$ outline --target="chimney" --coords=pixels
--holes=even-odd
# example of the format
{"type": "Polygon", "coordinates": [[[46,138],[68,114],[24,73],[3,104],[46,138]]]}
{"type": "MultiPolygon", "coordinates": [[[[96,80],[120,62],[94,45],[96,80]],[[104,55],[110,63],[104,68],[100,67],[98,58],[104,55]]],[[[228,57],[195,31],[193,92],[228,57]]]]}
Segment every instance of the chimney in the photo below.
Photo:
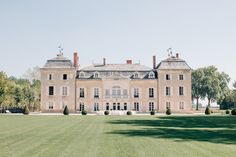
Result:
{"type": "Polygon", "coordinates": [[[74,67],[77,68],[78,68],[78,62],[79,56],[78,58],[78,54],[75,50],[74,55],[74,67]]]}
{"type": "Polygon", "coordinates": [[[176,53],[176,58],[179,59],[179,53],[176,53]]]}
{"type": "Polygon", "coordinates": [[[153,69],[156,69],[156,56],[153,56],[153,69]]]}
{"type": "Polygon", "coordinates": [[[132,60],[127,60],[127,62],[126,60],[127,64],[132,64],[132,60]]]}
{"type": "Polygon", "coordinates": [[[103,58],[103,65],[106,65],[106,58],[103,58]]]}

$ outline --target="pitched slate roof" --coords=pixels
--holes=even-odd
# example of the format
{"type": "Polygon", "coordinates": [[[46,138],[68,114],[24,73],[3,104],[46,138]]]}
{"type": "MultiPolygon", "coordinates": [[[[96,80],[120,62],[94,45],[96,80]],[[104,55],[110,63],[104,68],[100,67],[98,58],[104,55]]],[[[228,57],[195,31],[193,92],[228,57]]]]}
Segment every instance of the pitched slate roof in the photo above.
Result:
{"type": "Polygon", "coordinates": [[[92,65],[85,67],[79,70],[82,71],[148,71],[152,70],[152,69],[146,66],[139,64],[104,64],[106,65],[100,64],[102,65],[92,65]]]}
{"type": "Polygon", "coordinates": [[[187,62],[179,58],[177,58],[172,56],[172,57],[166,59],[162,61],[158,64],[157,69],[161,70],[164,69],[162,70],[167,69],[183,69],[181,70],[185,69],[189,69],[190,71],[191,67],[186,63],[187,62]]]}
{"type": "Polygon", "coordinates": [[[47,60],[46,65],[45,63],[44,68],[72,68],[73,66],[73,65],[72,61],[66,58],[62,55],[58,55],[57,57],[47,60]]]}

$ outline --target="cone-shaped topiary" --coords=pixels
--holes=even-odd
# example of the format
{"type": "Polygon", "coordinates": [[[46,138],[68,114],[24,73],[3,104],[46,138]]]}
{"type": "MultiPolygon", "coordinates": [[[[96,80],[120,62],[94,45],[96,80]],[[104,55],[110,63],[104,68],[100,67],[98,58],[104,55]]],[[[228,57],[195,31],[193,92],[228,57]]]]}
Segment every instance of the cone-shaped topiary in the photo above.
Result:
{"type": "Polygon", "coordinates": [[[105,112],[104,110],[104,115],[109,115],[109,111],[107,109],[105,112]]]}
{"type": "Polygon", "coordinates": [[[150,114],[151,115],[155,115],[155,111],[151,111],[150,114]]]}
{"type": "Polygon", "coordinates": [[[84,110],[80,113],[83,115],[87,115],[87,111],[84,110]]]}
{"type": "Polygon", "coordinates": [[[209,107],[207,105],[205,112],[206,115],[210,115],[211,113],[211,111],[209,107]]]}
{"type": "Polygon", "coordinates": [[[132,115],[132,112],[131,111],[127,111],[127,115],[132,115]]]}
{"type": "Polygon", "coordinates": [[[69,110],[67,106],[65,106],[63,113],[65,115],[69,115],[69,110]]]}
{"type": "Polygon", "coordinates": [[[166,111],[166,115],[171,115],[171,109],[168,107],[166,111]]]}
{"type": "Polygon", "coordinates": [[[25,115],[28,115],[29,113],[29,109],[27,105],[26,104],[23,110],[23,114],[25,115]]]}
{"type": "Polygon", "coordinates": [[[230,112],[228,109],[224,112],[227,114],[231,113],[230,112]]]}
{"type": "Polygon", "coordinates": [[[236,115],[236,109],[233,109],[231,112],[232,115],[236,115]]]}

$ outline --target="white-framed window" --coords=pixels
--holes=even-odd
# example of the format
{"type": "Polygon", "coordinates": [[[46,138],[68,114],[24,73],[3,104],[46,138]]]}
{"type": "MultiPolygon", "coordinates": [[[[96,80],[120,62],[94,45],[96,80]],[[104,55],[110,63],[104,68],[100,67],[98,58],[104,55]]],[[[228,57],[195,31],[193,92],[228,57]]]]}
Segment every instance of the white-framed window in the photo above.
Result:
{"type": "Polygon", "coordinates": [[[165,94],[166,96],[170,96],[171,94],[171,88],[167,86],[165,92],[165,94]]]}
{"type": "Polygon", "coordinates": [[[62,88],[62,96],[68,96],[68,87],[64,86],[62,88]]]}
{"type": "Polygon", "coordinates": [[[109,110],[109,103],[106,103],[106,110],[109,110]]]}
{"type": "Polygon", "coordinates": [[[84,98],[85,96],[85,92],[84,88],[80,88],[80,98],[84,98]]]}
{"type": "Polygon", "coordinates": [[[80,72],[79,75],[80,78],[84,78],[85,77],[85,73],[84,72],[80,72]]]}
{"type": "Polygon", "coordinates": [[[149,98],[153,98],[154,96],[154,88],[149,88],[149,98]]]}
{"type": "Polygon", "coordinates": [[[171,78],[170,74],[166,74],[165,77],[166,80],[171,80],[171,78]]]}
{"type": "Polygon", "coordinates": [[[48,94],[49,96],[53,96],[54,94],[54,86],[49,86],[48,90],[48,94]]]}
{"type": "Polygon", "coordinates": [[[94,88],[94,98],[99,98],[99,88],[94,88]]]}
{"type": "Polygon", "coordinates": [[[54,104],[53,102],[48,102],[48,108],[49,110],[53,110],[54,104]]]}
{"type": "Polygon", "coordinates": [[[180,110],[184,110],[184,102],[180,102],[179,104],[179,108],[180,110]]]}
{"type": "Polygon", "coordinates": [[[98,72],[94,72],[94,78],[99,78],[99,73],[98,72]]]}
{"type": "Polygon", "coordinates": [[[179,75],[179,80],[184,80],[184,75],[182,74],[179,75]]]}
{"type": "Polygon", "coordinates": [[[154,111],[154,102],[149,102],[149,111],[154,111]]]}
{"type": "Polygon", "coordinates": [[[94,111],[99,111],[99,103],[94,103],[94,111]]]}
{"type": "Polygon", "coordinates": [[[150,72],[149,75],[150,80],[151,79],[155,78],[155,76],[154,72],[150,72]]]}
{"type": "Polygon", "coordinates": [[[139,88],[134,88],[134,98],[139,98],[139,88]]]}
{"type": "Polygon", "coordinates": [[[62,77],[63,80],[68,80],[68,75],[67,74],[63,74],[62,77]]]}
{"type": "Polygon", "coordinates": [[[179,95],[182,96],[184,95],[184,87],[180,86],[179,89],[179,95]]]}
{"type": "Polygon", "coordinates": [[[171,102],[166,102],[166,109],[171,108],[171,102]]]}
{"type": "Polygon", "coordinates": [[[79,111],[84,111],[85,107],[84,102],[80,102],[79,109],[79,111]]]}
{"type": "Polygon", "coordinates": [[[124,103],[124,108],[123,108],[126,112],[127,108],[127,103],[124,103]]]}
{"type": "Polygon", "coordinates": [[[139,111],[140,109],[139,102],[134,102],[134,109],[135,111],[139,111]]]}
{"type": "Polygon", "coordinates": [[[48,80],[52,80],[52,74],[49,74],[48,76],[48,80]]]}
{"type": "Polygon", "coordinates": [[[113,110],[116,110],[116,103],[113,103],[113,110]]]}
{"type": "Polygon", "coordinates": [[[117,103],[117,110],[121,110],[120,105],[120,103],[117,103]]]}
{"type": "Polygon", "coordinates": [[[138,72],[135,72],[134,74],[134,78],[137,78],[135,79],[139,78],[139,76],[138,72]]]}

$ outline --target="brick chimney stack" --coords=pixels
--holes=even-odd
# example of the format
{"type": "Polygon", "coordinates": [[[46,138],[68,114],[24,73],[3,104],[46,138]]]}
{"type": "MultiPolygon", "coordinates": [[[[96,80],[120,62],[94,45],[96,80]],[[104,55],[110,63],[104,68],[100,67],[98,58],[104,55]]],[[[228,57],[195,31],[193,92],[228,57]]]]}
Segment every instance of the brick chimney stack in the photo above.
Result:
{"type": "Polygon", "coordinates": [[[106,65],[106,58],[103,58],[103,65],[106,65]]]}
{"type": "Polygon", "coordinates": [[[179,59],[179,53],[176,53],[176,58],[179,59]]]}
{"type": "Polygon", "coordinates": [[[126,60],[127,64],[132,64],[132,60],[127,60],[127,62],[126,60]]]}
{"type": "Polygon", "coordinates": [[[153,69],[156,69],[156,56],[153,56],[153,69]]]}
{"type": "Polygon", "coordinates": [[[77,51],[75,51],[74,54],[74,67],[77,68],[78,68],[78,61],[79,59],[77,51]]]}

